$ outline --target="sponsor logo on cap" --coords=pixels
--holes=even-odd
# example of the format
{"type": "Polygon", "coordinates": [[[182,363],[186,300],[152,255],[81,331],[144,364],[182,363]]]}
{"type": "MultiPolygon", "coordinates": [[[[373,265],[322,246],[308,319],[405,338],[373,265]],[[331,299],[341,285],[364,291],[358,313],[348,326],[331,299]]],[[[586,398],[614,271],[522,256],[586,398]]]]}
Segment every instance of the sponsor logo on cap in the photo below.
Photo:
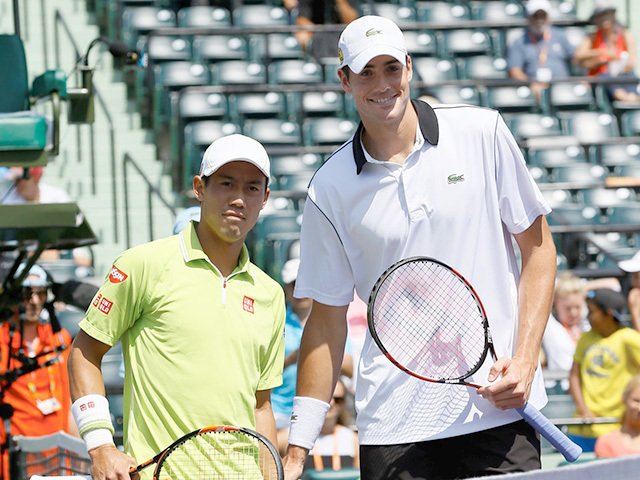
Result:
{"type": "Polygon", "coordinates": [[[109,276],[109,280],[110,282],[115,284],[124,282],[128,277],[128,275],[123,272],[114,265],[113,264],[111,272],[109,276]]]}
{"type": "Polygon", "coordinates": [[[244,296],[243,301],[243,310],[244,310],[252,314],[254,313],[254,299],[250,298],[251,297],[244,296]]]}

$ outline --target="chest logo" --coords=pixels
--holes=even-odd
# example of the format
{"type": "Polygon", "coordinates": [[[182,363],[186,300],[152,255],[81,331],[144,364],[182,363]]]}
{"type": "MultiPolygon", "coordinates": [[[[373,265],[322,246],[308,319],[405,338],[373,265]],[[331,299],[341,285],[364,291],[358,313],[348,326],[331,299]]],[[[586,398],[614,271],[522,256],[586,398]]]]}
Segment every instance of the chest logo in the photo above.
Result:
{"type": "Polygon", "coordinates": [[[247,296],[244,296],[243,301],[243,310],[248,312],[252,314],[254,313],[254,299],[251,298],[247,296]]]}
{"type": "Polygon", "coordinates": [[[464,180],[464,174],[452,174],[447,177],[447,180],[448,184],[454,184],[465,181],[464,180]]]}

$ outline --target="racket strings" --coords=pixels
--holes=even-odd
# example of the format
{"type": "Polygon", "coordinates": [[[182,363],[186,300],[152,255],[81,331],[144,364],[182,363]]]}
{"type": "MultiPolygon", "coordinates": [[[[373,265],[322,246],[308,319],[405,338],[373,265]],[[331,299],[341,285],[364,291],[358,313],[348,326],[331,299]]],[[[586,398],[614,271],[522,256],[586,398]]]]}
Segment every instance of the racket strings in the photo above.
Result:
{"type": "Polygon", "coordinates": [[[220,479],[237,480],[241,479],[250,480],[278,480],[277,470],[274,459],[269,449],[256,438],[240,431],[223,431],[207,431],[188,438],[169,452],[157,467],[158,479],[185,480],[216,480],[220,479]]]}
{"type": "Polygon", "coordinates": [[[486,346],[484,315],[470,287],[452,271],[437,263],[422,261],[402,264],[388,275],[379,287],[373,306],[373,316],[375,331],[387,351],[396,361],[415,373],[428,378],[443,381],[460,379],[472,372],[483,358],[486,346]]]}

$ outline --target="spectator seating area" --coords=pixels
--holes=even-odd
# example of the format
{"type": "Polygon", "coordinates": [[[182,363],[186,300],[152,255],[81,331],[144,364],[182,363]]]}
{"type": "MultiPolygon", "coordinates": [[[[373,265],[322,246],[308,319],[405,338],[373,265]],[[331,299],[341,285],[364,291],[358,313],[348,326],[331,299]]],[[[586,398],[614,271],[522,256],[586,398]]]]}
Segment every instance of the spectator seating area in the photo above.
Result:
{"type": "MultiPolygon", "coordinates": [[[[123,41],[131,48],[144,52],[147,67],[127,71],[131,98],[153,132],[159,157],[188,205],[191,176],[197,172],[202,152],[215,137],[239,131],[263,142],[272,156],[274,196],[251,240],[254,260],[277,278],[283,262],[295,252],[306,183],[332,150],[350,137],[357,126],[358,119],[351,98],[343,93],[336,76],[336,58],[313,58],[296,42],[295,11],[288,12],[279,0],[231,2],[224,6],[183,6],[187,3],[168,0],[121,0],[110,2],[95,0],[93,5],[97,21],[105,34],[123,41]]],[[[640,214],[637,182],[616,189],[606,187],[616,177],[639,177],[640,153],[636,136],[640,135],[640,108],[609,102],[602,85],[591,83],[574,67],[575,79],[553,82],[538,104],[526,83],[509,81],[505,59],[509,43],[525,30],[524,2],[516,0],[400,1],[359,3],[362,15],[375,12],[397,21],[405,31],[414,67],[413,96],[429,95],[444,103],[467,103],[499,109],[521,145],[531,171],[556,211],[549,219],[556,233],[560,268],[611,270],[618,259],[628,256],[640,242],[637,224],[640,214]]],[[[577,17],[573,1],[555,0],[553,24],[565,30],[570,41],[576,46],[592,27],[577,17]]],[[[340,26],[324,26],[337,31],[340,26]]]]}

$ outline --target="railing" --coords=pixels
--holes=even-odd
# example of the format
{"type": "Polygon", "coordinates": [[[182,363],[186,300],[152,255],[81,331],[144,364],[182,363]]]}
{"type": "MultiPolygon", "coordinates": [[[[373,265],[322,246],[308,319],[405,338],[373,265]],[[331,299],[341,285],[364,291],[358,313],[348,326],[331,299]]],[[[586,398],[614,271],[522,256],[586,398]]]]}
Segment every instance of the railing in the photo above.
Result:
{"type": "Polygon", "coordinates": [[[147,201],[149,242],[154,239],[153,218],[153,199],[154,194],[160,202],[175,216],[176,211],[175,207],[168,202],[163,196],[160,190],[151,184],[145,173],[130,155],[129,153],[124,153],[122,165],[123,171],[124,201],[125,205],[124,212],[126,248],[130,248],[132,246],[131,242],[129,197],[128,176],[127,166],[133,167],[147,187],[147,201]]]}

